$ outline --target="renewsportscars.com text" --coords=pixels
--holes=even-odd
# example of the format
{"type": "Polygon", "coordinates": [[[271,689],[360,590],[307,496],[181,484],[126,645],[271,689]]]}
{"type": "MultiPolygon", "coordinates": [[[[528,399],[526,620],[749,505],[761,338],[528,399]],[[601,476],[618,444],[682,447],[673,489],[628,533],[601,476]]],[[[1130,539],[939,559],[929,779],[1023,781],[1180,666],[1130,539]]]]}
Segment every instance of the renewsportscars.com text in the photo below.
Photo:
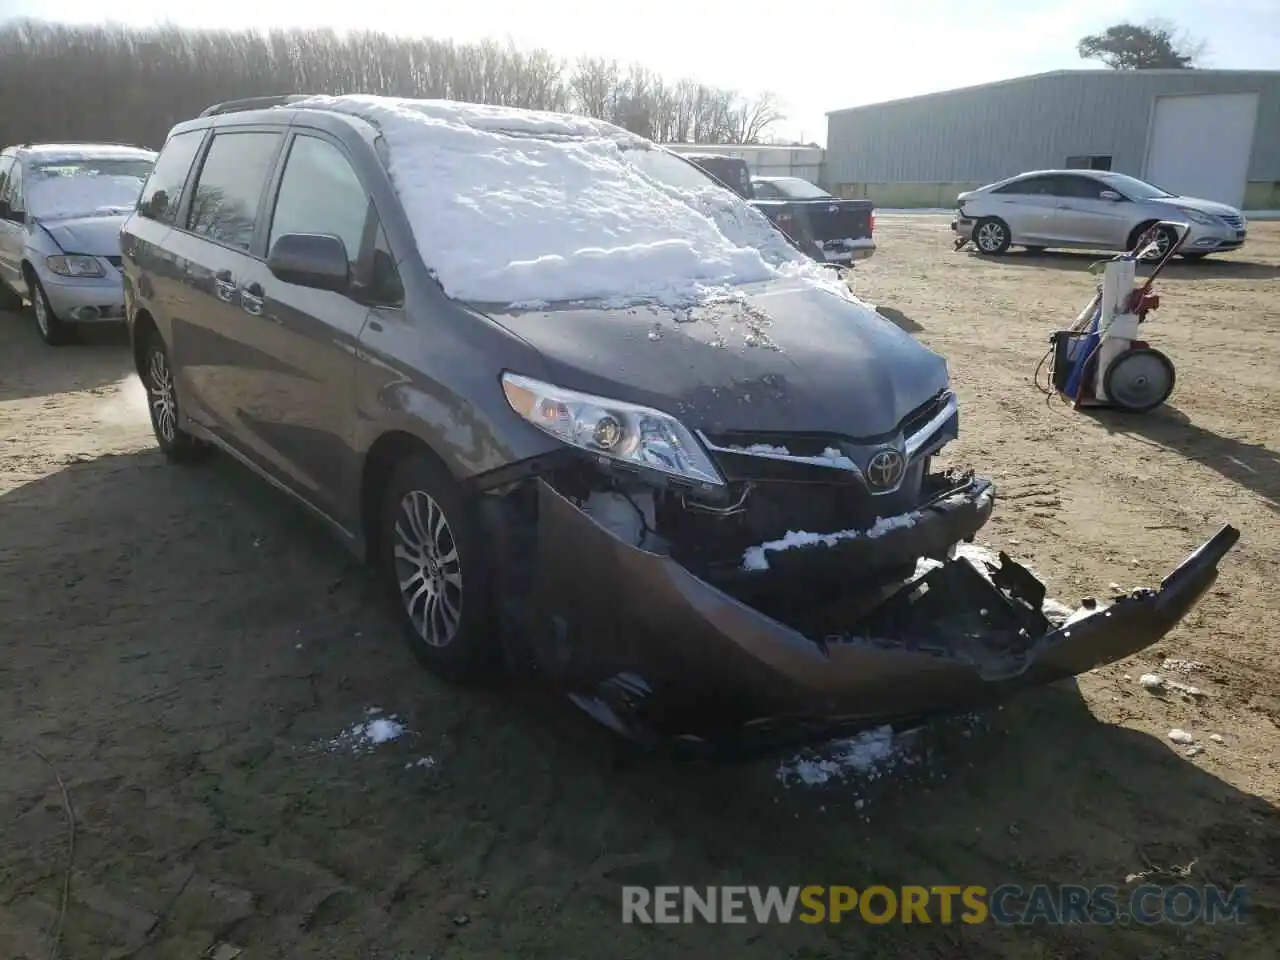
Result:
{"type": "Polygon", "coordinates": [[[1243,923],[1249,895],[1243,886],[1224,891],[1214,886],[1177,885],[1165,887],[1147,883],[1127,891],[1114,886],[1037,885],[1023,886],[1010,884],[989,888],[977,885],[886,886],[876,885],[863,888],[818,885],[783,887],[733,886],[705,887],[659,886],[655,887],[623,886],[622,891],[622,919],[624,923],[804,923],[813,924],[845,922],[927,924],[1109,924],[1118,923],[1159,924],[1243,923]]]}

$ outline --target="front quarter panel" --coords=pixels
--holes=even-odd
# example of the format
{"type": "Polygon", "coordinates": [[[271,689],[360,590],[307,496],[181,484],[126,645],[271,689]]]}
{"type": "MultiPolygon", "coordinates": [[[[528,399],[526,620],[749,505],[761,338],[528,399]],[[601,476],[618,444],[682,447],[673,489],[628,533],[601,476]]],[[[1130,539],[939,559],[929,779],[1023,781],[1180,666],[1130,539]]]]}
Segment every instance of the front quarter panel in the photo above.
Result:
{"type": "Polygon", "coordinates": [[[561,450],[563,445],[518,417],[507,404],[499,380],[504,369],[536,377],[547,376],[539,353],[491,321],[448,299],[428,278],[406,279],[406,308],[374,310],[361,337],[356,383],[355,449],[364,457],[381,436],[389,432],[408,433],[428,445],[457,479],[471,480],[518,461],[561,450]]]}

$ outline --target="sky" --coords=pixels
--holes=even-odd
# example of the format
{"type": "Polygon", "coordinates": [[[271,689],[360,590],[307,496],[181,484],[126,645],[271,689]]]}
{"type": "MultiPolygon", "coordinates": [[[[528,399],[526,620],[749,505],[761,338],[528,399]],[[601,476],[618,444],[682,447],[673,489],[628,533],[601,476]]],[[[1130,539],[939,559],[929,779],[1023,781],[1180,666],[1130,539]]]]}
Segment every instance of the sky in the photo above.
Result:
{"type": "Polygon", "coordinates": [[[258,28],[297,26],[361,29],[470,41],[491,38],[549,50],[570,60],[587,54],[641,63],[672,79],[686,77],[751,94],[772,90],[780,99],[788,118],[770,131],[789,138],[825,143],[826,111],[1055,69],[1102,67],[1080,59],[1075,49],[1078,38],[1125,19],[1139,23],[1158,16],[1206,44],[1206,68],[1280,69],[1280,0],[861,0],[842,5],[761,0],[644,0],[635,4],[607,0],[390,0],[228,0],[176,9],[150,0],[58,0],[0,0],[0,20],[24,16],[84,23],[111,21],[137,26],[166,22],[191,27],[258,28]]]}

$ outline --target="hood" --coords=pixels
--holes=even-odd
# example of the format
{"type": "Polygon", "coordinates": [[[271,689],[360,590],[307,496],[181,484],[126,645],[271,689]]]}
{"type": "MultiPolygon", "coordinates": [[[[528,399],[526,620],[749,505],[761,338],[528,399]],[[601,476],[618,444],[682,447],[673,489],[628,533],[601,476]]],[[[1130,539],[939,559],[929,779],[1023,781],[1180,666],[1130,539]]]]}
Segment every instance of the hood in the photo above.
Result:
{"type": "Polygon", "coordinates": [[[59,219],[40,219],[41,226],[50,233],[65,253],[99,256],[120,256],[120,232],[127,215],[109,215],[59,219]]]}
{"type": "Polygon", "coordinates": [[[733,299],[708,303],[687,311],[656,306],[619,309],[575,307],[487,315],[540,351],[553,383],[571,389],[645,405],[676,415],[689,427],[715,434],[728,432],[829,433],[856,440],[891,433],[904,417],[948,385],[947,362],[870,307],[806,281],[777,281],[740,288],[733,299]]]}
{"type": "Polygon", "coordinates": [[[1161,198],[1158,202],[1177,208],[1179,207],[1193,210],[1215,216],[1228,216],[1237,217],[1242,214],[1239,209],[1223,203],[1193,197],[1179,196],[1172,198],[1161,198]]]}

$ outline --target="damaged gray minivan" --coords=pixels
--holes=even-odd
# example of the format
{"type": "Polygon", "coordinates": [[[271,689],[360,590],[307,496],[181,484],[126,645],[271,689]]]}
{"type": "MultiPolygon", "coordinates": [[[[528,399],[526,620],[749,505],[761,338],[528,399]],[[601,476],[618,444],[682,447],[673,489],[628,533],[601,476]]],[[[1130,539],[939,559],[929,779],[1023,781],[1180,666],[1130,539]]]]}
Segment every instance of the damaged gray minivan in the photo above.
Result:
{"type": "Polygon", "coordinates": [[[728,737],[749,732],[900,720],[973,705],[1129,655],[1161,638],[1201,598],[1239,534],[1225,525],[1159,585],[1087,607],[1062,624],[1044,614],[1045,586],[1010,558],[979,566],[955,554],[990,518],[996,493],[990,481],[942,462],[960,420],[945,361],[861,302],[746,204],[679,157],[610,125],[580,117],[435,101],[292,96],[219,104],[173,129],[122,237],[128,328],[159,446],[171,460],[190,460],[217,446],[307,505],[377,568],[416,657],[443,676],[474,677],[503,666],[562,689],[602,722],[638,738],[728,737]]]}

